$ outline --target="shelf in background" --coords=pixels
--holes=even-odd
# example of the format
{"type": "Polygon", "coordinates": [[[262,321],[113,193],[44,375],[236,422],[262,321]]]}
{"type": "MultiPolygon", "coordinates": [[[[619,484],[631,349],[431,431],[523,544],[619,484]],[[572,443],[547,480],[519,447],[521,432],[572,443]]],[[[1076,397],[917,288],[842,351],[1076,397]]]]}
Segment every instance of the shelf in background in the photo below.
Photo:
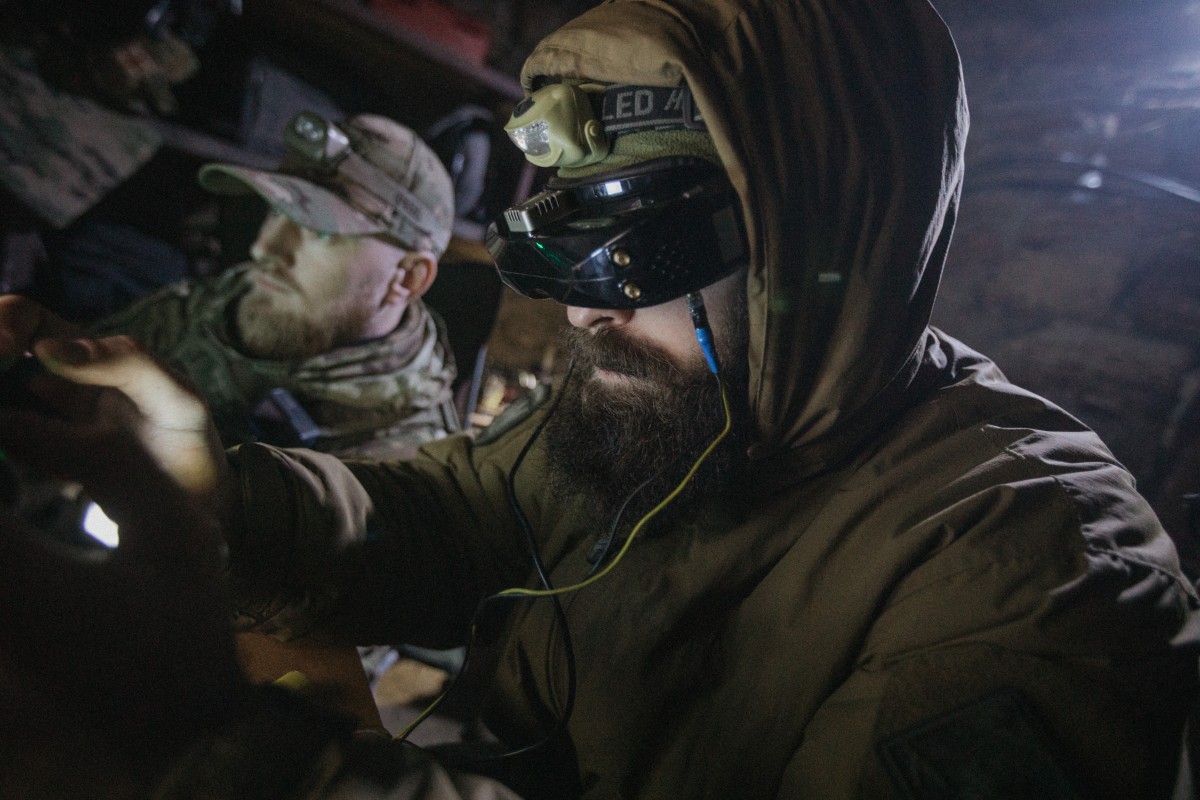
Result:
{"type": "Polygon", "coordinates": [[[360,77],[382,93],[403,102],[413,117],[411,124],[421,128],[467,102],[485,107],[501,118],[507,117],[512,105],[523,96],[518,79],[477,63],[419,31],[406,28],[393,19],[354,0],[247,0],[244,9],[246,23],[289,39],[293,45],[312,52],[314,58],[353,66],[360,77]]]}

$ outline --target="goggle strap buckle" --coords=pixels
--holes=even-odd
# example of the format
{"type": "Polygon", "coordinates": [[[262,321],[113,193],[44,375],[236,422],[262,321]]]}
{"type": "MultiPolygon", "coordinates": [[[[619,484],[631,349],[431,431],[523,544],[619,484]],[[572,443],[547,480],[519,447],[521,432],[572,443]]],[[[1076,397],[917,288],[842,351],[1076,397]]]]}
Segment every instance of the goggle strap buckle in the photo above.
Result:
{"type": "Polygon", "coordinates": [[[354,184],[371,195],[377,202],[376,208],[370,210],[370,215],[387,226],[390,232],[401,241],[414,242],[423,236],[428,236],[434,228],[431,211],[419,201],[407,188],[364,158],[351,148],[337,164],[337,173],[346,181],[354,184]]]}

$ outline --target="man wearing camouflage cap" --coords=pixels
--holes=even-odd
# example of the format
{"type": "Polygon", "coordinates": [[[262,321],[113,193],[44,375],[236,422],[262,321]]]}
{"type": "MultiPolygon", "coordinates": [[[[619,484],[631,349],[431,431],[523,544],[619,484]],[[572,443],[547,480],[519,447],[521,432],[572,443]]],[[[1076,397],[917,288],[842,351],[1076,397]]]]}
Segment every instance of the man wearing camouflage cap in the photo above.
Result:
{"type": "Polygon", "coordinates": [[[449,388],[456,372],[442,321],[419,300],[437,275],[438,260],[448,244],[453,216],[453,185],[437,156],[412,130],[383,116],[360,114],[337,126],[307,111],[293,118],[284,136],[289,151],[276,172],[219,164],[205,166],[199,175],[202,186],[219,194],[258,194],[270,208],[250,252],[251,260],[205,281],[174,284],[97,323],[95,334],[129,334],[199,385],[209,403],[224,441],[229,445],[256,440],[307,446],[342,455],[385,457],[412,455],[417,446],[458,428],[449,388]]]}

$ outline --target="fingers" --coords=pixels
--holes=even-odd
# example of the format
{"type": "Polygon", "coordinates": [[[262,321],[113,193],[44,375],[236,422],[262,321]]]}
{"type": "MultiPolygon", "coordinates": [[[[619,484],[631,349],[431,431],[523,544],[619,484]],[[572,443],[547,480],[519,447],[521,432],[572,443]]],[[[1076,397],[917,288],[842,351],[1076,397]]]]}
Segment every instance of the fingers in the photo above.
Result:
{"type": "Polygon", "coordinates": [[[76,382],[119,389],[132,400],[145,417],[165,427],[184,428],[201,428],[208,414],[203,402],[194,392],[129,336],[115,336],[99,339],[48,339],[36,343],[34,352],[50,371],[76,382]]]}
{"type": "MultiPolygon", "coordinates": [[[[95,405],[101,392],[110,391],[103,388],[76,383],[45,371],[37,371],[23,383],[11,387],[12,402],[8,405],[42,413],[64,420],[84,420],[95,416],[95,405]]],[[[132,419],[137,412],[131,401],[127,401],[128,418],[132,419]]],[[[8,377],[13,373],[5,373],[0,380],[8,377]]]]}
{"type": "Polygon", "coordinates": [[[41,339],[55,337],[76,337],[82,335],[82,331],[77,327],[63,320],[29,299],[18,295],[0,295],[0,360],[13,359],[27,352],[35,342],[41,339]]]}
{"type": "MultiPolygon", "coordinates": [[[[106,396],[98,395],[90,399],[90,413],[80,418],[48,414],[29,408],[0,408],[0,441],[5,457],[30,470],[34,476],[82,483],[96,500],[130,482],[130,475],[140,475],[154,460],[144,451],[135,461],[133,455],[117,455],[138,449],[135,434],[126,419],[135,417],[136,413],[127,399],[115,392],[109,392],[106,396]]],[[[70,404],[62,403],[58,407],[63,408],[70,404]]],[[[81,403],[73,412],[85,405],[81,403]]]]}
{"type": "Polygon", "coordinates": [[[212,492],[219,482],[224,456],[205,403],[200,396],[128,336],[115,336],[102,339],[45,339],[34,345],[34,352],[52,373],[80,383],[117,389],[132,401],[141,417],[136,433],[142,443],[169,475],[190,491],[204,493],[212,492]]]}

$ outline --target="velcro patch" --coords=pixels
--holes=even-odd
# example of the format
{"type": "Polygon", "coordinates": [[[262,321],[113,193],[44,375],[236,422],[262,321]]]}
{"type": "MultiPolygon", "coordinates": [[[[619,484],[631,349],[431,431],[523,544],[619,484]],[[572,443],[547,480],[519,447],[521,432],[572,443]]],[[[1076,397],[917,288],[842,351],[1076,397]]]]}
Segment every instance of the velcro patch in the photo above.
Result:
{"type": "Polygon", "coordinates": [[[881,741],[876,747],[882,763],[903,797],[913,800],[1010,800],[1014,798],[1037,798],[1041,800],[1076,800],[1083,796],[1063,765],[1058,744],[1027,698],[1016,689],[1006,688],[988,694],[971,703],[935,717],[881,741]]]}

